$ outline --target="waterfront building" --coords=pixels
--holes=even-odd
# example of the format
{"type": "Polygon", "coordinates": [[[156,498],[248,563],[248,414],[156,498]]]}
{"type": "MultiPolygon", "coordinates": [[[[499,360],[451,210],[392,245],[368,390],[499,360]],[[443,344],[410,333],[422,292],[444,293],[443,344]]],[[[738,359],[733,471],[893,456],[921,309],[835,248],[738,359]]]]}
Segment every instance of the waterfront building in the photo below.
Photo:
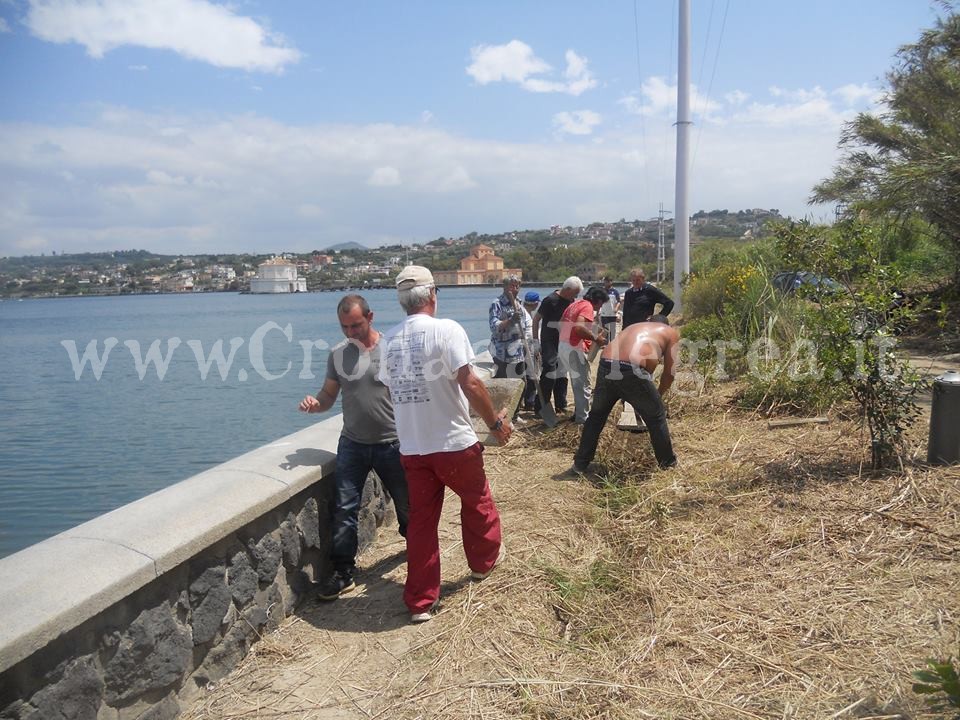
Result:
{"type": "Polygon", "coordinates": [[[275,257],[259,265],[256,276],[250,279],[250,292],[256,294],[269,294],[303,292],[307,292],[306,279],[298,276],[297,265],[281,257],[275,257]]]}
{"type": "Polygon", "coordinates": [[[512,275],[522,278],[522,270],[515,268],[505,268],[503,258],[496,256],[492,247],[482,244],[470,248],[470,255],[460,261],[461,266],[460,270],[440,270],[433,272],[434,281],[439,285],[464,285],[497,284],[502,282],[503,278],[512,275]]]}

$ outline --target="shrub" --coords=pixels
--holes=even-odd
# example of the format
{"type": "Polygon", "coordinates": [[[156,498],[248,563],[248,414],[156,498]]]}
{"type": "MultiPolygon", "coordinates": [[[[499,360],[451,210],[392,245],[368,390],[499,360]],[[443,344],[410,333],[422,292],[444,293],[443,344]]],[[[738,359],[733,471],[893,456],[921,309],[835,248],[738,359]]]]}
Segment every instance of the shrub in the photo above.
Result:
{"type": "Polygon", "coordinates": [[[907,305],[891,306],[891,300],[902,279],[896,269],[882,262],[882,236],[878,228],[858,221],[849,221],[830,227],[816,227],[806,222],[778,225],[774,232],[777,249],[788,265],[835,279],[843,284],[848,291],[820,297],[812,306],[807,327],[817,351],[817,357],[827,379],[843,386],[859,405],[870,434],[872,468],[877,469],[900,459],[905,430],[919,413],[914,400],[922,382],[909,365],[894,354],[896,328],[903,326],[916,312],[907,305]]]}

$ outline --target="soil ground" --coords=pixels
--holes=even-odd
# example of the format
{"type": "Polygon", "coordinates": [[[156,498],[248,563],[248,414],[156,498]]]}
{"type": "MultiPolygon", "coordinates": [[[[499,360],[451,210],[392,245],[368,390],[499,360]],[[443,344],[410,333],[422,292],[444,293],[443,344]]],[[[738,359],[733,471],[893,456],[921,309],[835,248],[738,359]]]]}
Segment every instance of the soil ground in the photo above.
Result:
{"type": "Polygon", "coordinates": [[[505,448],[487,448],[486,467],[503,520],[506,558],[484,582],[471,582],[459,539],[458,499],[448,493],[440,530],[444,581],[439,615],[423,625],[411,625],[401,597],[406,565],[402,540],[389,528],[361,559],[360,588],[331,603],[308,601],[276,631],[264,637],[235,672],[207,691],[182,718],[645,718],[942,718],[912,692],[910,674],[931,657],[956,656],[960,647],[960,467],[934,469],[923,464],[927,422],[919,422],[912,437],[915,449],[902,471],[872,476],[864,467],[866,444],[859,424],[833,417],[828,424],[769,429],[765,418],[732,406],[730,387],[678,388],[670,402],[671,431],[681,467],[656,471],[646,435],[617,431],[612,416],[602,437],[596,475],[564,480],[580,430],[566,422],[549,431],[530,417],[505,448]]]}

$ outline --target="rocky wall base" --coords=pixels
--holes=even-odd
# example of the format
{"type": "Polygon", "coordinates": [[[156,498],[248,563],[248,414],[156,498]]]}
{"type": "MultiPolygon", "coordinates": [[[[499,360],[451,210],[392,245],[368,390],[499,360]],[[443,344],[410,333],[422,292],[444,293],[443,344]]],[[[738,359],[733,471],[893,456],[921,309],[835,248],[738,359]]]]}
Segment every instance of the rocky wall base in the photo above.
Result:
{"type": "MultiPolygon", "coordinates": [[[[263,633],[273,629],[301,603],[310,598],[313,586],[329,572],[328,556],[333,480],[329,475],[274,509],[65,634],[0,675],[0,718],[6,720],[164,720],[175,718],[207,684],[225,677],[240,661],[263,633]]],[[[374,540],[378,527],[393,521],[393,508],[372,473],[365,489],[358,530],[361,549],[374,540]]]]}

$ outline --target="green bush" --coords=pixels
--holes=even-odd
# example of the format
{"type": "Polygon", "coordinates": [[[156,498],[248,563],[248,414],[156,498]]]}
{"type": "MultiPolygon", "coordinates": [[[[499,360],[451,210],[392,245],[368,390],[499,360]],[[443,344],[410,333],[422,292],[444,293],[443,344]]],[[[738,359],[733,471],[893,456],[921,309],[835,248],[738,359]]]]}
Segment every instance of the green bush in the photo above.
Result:
{"type": "Polygon", "coordinates": [[[953,718],[960,718],[960,671],[960,665],[955,664],[952,656],[944,660],[927,660],[927,670],[916,671],[911,674],[916,682],[912,686],[913,692],[926,696],[932,708],[939,711],[946,711],[952,708],[958,710],[953,718]]]}
{"type": "Polygon", "coordinates": [[[894,354],[896,328],[905,326],[916,312],[907,305],[892,307],[893,290],[903,286],[900,274],[883,259],[883,234],[878,226],[856,221],[848,221],[831,227],[814,226],[807,222],[782,224],[774,229],[776,247],[787,265],[832,278],[844,286],[846,291],[820,297],[810,305],[809,321],[806,325],[827,380],[843,387],[858,404],[870,434],[872,467],[876,469],[899,461],[905,432],[919,413],[915,400],[922,383],[908,363],[894,354]]]}
{"type": "Polygon", "coordinates": [[[747,409],[755,410],[768,415],[783,412],[799,414],[814,414],[819,413],[830,407],[842,398],[843,393],[837,385],[812,376],[793,376],[786,372],[777,372],[772,378],[751,373],[746,376],[746,384],[736,397],[737,404],[747,409]]]}

